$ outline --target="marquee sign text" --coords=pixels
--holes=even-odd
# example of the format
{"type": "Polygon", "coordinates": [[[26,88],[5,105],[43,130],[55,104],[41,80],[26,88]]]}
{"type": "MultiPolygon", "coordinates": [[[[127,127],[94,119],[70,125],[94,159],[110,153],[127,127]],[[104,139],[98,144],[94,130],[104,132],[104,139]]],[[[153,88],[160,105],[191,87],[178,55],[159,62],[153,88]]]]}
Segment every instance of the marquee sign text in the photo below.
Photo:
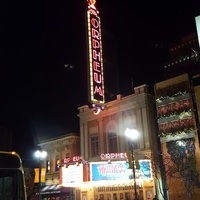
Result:
{"type": "Polygon", "coordinates": [[[100,156],[102,160],[109,159],[118,159],[118,158],[122,159],[124,159],[122,158],[127,159],[127,157],[126,153],[107,153],[105,154],[101,154],[100,156]]]}
{"type": "Polygon", "coordinates": [[[101,26],[100,19],[97,14],[97,12],[93,12],[96,10],[88,10],[87,14],[88,22],[88,37],[89,63],[89,82],[90,86],[89,91],[90,91],[89,95],[90,101],[91,102],[99,104],[103,104],[104,102],[104,86],[103,65],[102,53],[101,34],[101,26]]]}

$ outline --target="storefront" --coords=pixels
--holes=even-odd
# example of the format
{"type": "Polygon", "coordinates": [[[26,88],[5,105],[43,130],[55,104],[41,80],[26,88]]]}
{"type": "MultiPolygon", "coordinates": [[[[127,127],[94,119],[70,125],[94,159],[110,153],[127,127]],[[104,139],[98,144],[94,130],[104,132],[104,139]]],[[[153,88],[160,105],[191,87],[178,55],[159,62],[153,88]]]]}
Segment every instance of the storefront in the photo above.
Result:
{"type": "MultiPolygon", "coordinates": [[[[93,185],[93,195],[89,195],[95,199],[102,200],[130,200],[135,198],[134,189],[134,183],[132,169],[129,169],[129,164],[125,161],[113,161],[111,162],[90,162],[90,168],[91,176],[90,185],[93,185]]],[[[136,169],[136,189],[137,195],[140,199],[149,200],[153,200],[154,190],[154,183],[151,172],[150,160],[139,160],[140,169],[136,169]]]]}
{"type": "MultiPolygon", "coordinates": [[[[106,200],[122,200],[120,199],[126,200],[133,199],[134,197],[134,192],[133,184],[129,183],[125,183],[127,184],[118,184],[110,186],[103,186],[95,188],[95,199],[106,200]]],[[[140,199],[144,199],[143,196],[143,188],[138,186],[137,187],[137,191],[140,198],[140,199]]]]}
{"type": "MultiPolygon", "coordinates": [[[[55,192],[51,193],[51,197],[48,192],[50,199],[42,199],[45,200],[67,200],[71,199],[82,200],[88,200],[92,199],[97,200],[129,200],[134,199],[135,195],[134,187],[133,170],[129,168],[129,163],[125,161],[119,161],[110,160],[109,162],[105,160],[105,161],[81,163],[77,163],[73,165],[69,165],[63,166],[60,170],[60,180],[63,187],[65,186],[68,190],[66,195],[55,194],[55,192]],[[71,189],[70,191],[69,186],[71,189]]],[[[146,200],[152,200],[154,193],[154,183],[151,172],[151,165],[150,160],[146,159],[144,160],[139,160],[139,169],[135,169],[136,181],[136,190],[137,194],[140,198],[146,200]]],[[[41,192],[43,195],[43,197],[48,197],[44,195],[50,188],[43,188],[41,192]]]]}
{"type": "MultiPolygon", "coordinates": [[[[46,185],[41,187],[40,194],[42,198],[42,200],[74,200],[74,197],[73,188],[65,187],[60,186],[60,185],[55,184],[53,185],[46,185]]],[[[39,197],[39,193],[36,193],[36,197],[39,197]]]]}

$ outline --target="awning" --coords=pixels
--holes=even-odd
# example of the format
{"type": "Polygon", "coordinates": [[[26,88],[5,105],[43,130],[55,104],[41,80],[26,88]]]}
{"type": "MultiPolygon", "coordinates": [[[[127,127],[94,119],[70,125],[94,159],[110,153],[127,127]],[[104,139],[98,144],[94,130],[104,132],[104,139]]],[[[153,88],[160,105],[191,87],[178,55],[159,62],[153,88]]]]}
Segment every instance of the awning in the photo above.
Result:
{"type": "MultiPolygon", "coordinates": [[[[53,194],[66,193],[70,193],[70,189],[69,187],[65,187],[55,184],[53,185],[49,185],[41,186],[40,193],[41,194],[53,194]]],[[[39,193],[36,193],[37,196],[39,193]]]]}

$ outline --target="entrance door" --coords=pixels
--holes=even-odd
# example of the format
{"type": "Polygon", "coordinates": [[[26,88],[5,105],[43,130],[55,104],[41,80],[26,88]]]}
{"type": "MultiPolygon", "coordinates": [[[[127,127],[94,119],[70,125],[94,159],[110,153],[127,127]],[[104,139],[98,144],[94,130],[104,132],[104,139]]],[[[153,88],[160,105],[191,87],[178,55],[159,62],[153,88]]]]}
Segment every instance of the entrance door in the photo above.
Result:
{"type": "MultiPolygon", "coordinates": [[[[80,190],[76,190],[75,194],[76,194],[75,198],[76,200],[80,200],[81,196],[80,198],[80,190]]],[[[73,200],[74,200],[74,199],[73,198],[73,200]]]]}
{"type": "Polygon", "coordinates": [[[111,200],[111,194],[107,194],[106,200],[111,200]]]}
{"type": "Polygon", "coordinates": [[[88,194],[84,193],[82,195],[82,200],[87,200],[87,195],[88,194]]]}
{"type": "Polygon", "coordinates": [[[100,200],[104,200],[104,194],[100,194],[99,197],[100,200]]]}

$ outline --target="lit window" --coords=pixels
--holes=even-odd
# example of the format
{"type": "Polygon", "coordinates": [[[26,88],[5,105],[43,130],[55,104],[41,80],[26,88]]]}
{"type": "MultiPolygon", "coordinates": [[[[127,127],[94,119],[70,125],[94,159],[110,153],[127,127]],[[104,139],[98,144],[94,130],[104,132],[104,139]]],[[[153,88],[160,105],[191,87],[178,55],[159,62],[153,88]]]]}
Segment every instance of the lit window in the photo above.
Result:
{"type": "Polygon", "coordinates": [[[46,172],[50,172],[50,160],[46,160],[46,172]]]}
{"type": "Polygon", "coordinates": [[[60,160],[58,155],[56,155],[55,164],[55,171],[58,171],[60,166],[60,160]]]}

